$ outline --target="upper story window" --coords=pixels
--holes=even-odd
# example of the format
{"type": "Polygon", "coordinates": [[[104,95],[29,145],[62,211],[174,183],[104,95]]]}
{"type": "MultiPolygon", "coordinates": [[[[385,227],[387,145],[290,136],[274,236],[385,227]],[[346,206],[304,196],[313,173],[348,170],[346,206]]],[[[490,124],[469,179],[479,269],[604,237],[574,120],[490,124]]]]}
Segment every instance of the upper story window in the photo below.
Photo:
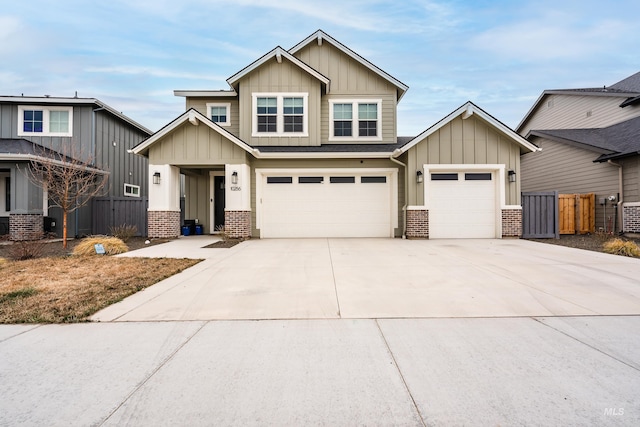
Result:
{"type": "Polygon", "coordinates": [[[73,107],[43,106],[18,106],[18,136],[72,136],[73,107]]]}
{"type": "Polygon", "coordinates": [[[207,111],[207,116],[214,122],[222,126],[230,126],[230,112],[231,108],[230,103],[206,103],[207,111]]]}
{"type": "Polygon", "coordinates": [[[329,141],[378,141],[382,139],[381,118],[381,100],[329,100],[330,128],[329,141]]]}
{"type": "Polygon", "coordinates": [[[253,136],[308,136],[308,93],[253,93],[253,136]]]}

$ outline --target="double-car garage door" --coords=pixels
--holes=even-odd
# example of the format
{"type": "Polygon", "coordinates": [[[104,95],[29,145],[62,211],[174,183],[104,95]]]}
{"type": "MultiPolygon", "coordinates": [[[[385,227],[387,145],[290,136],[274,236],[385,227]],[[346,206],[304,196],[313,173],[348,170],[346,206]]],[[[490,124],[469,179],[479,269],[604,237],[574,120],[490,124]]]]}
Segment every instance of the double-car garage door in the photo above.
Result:
{"type": "Polygon", "coordinates": [[[397,201],[394,174],[390,172],[358,170],[332,171],[313,170],[302,172],[298,171],[290,173],[283,171],[264,173],[259,176],[258,222],[261,238],[321,237],[393,237],[393,227],[397,225],[397,206],[393,205],[397,201]]]}

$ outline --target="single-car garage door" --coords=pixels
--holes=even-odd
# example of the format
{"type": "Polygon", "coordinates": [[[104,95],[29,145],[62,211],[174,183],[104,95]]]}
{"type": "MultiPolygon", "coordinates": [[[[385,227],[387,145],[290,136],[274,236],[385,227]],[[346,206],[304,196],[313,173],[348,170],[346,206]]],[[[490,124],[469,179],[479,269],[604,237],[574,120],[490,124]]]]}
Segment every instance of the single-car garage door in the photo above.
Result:
{"type": "Polygon", "coordinates": [[[429,238],[496,238],[496,189],[494,172],[473,172],[444,172],[430,173],[429,180],[429,187],[427,191],[429,215],[429,238]]]}
{"type": "Polygon", "coordinates": [[[393,237],[394,217],[395,207],[393,203],[397,199],[394,195],[395,187],[392,182],[394,176],[392,173],[353,171],[325,172],[315,170],[308,172],[287,173],[283,171],[262,174],[259,204],[258,222],[261,238],[319,237],[393,237]]]}

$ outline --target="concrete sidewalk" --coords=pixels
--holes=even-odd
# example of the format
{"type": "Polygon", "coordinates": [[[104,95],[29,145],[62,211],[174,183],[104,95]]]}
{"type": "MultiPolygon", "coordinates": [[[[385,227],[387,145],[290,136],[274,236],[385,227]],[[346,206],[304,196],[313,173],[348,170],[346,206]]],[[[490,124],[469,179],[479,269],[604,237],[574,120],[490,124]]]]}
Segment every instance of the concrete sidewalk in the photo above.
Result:
{"type": "Polygon", "coordinates": [[[198,265],[109,307],[93,316],[96,321],[214,320],[255,319],[405,318],[494,317],[640,314],[640,260],[516,239],[486,240],[318,239],[274,239],[246,241],[230,249],[203,249],[213,239],[208,236],[195,236],[133,252],[127,256],[168,256],[204,258],[198,265]]]}
{"type": "Polygon", "coordinates": [[[430,319],[171,322],[143,323],[106,323],[36,326],[0,326],[0,425],[192,425],[337,425],[489,425],[640,426],[640,317],[594,317],[469,319],[430,319]]]}

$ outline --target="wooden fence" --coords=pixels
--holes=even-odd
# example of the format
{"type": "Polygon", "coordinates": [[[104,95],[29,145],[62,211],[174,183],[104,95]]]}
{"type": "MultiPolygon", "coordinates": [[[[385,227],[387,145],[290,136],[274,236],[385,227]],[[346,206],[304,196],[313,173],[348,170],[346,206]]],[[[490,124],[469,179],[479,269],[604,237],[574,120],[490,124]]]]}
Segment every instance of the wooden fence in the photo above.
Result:
{"type": "Polygon", "coordinates": [[[559,200],[560,234],[583,234],[595,232],[595,193],[590,193],[586,194],[561,194],[558,196],[559,200]]]}
{"type": "Polygon", "coordinates": [[[111,234],[111,227],[123,225],[135,225],[138,231],[137,236],[146,236],[147,232],[147,216],[148,198],[128,198],[106,197],[104,198],[94,198],[92,201],[92,234],[111,234]]]}

